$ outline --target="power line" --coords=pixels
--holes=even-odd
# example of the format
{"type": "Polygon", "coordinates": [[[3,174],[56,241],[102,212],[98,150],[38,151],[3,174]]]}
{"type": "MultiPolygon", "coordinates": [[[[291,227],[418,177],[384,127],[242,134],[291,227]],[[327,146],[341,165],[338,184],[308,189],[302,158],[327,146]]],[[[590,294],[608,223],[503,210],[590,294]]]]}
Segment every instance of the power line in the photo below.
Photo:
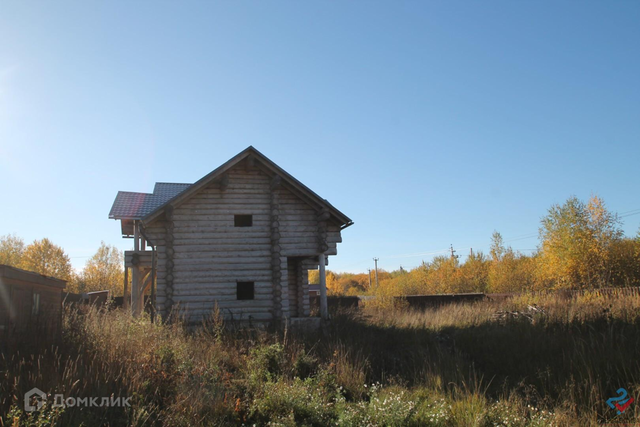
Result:
{"type": "Polygon", "coordinates": [[[636,209],[634,209],[629,211],[623,212],[619,214],[620,216],[632,213],[632,212],[636,212],[640,213],[640,208],[636,209]]]}
{"type": "Polygon", "coordinates": [[[384,258],[392,259],[403,258],[418,257],[426,255],[432,255],[436,254],[449,252],[448,248],[445,249],[437,250],[438,251],[424,252],[408,254],[392,255],[386,256],[384,258]]]}
{"type": "Polygon", "coordinates": [[[504,242],[510,242],[515,241],[524,240],[536,237],[538,237],[538,233],[534,233],[536,234],[531,234],[518,237],[512,239],[504,240],[504,242]]]}
{"type": "Polygon", "coordinates": [[[618,218],[623,218],[636,215],[640,214],[640,211],[634,213],[630,213],[623,215],[618,216],[618,218]]]}

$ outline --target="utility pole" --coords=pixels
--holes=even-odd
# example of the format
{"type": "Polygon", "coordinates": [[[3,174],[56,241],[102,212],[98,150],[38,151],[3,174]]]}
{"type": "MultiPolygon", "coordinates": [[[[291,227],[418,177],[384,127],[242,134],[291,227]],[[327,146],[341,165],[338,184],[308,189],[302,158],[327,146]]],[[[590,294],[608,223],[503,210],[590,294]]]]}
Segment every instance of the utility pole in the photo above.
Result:
{"type": "Polygon", "coordinates": [[[378,270],[377,263],[379,259],[379,258],[375,257],[377,258],[373,258],[373,259],[375,263],[375,275],[376,289],[378,289],[378,270]]]}
{"type": "Polygon", "coordinates": [[[372,283],[371,282],[371,269],[368,269],[368,272],[369,286],[368,288],[370,291],[372,283]]]}
{"type": "Polygon", "coordinates": [[[455,255],[456,251],[454,249],[452,244],[451,243],[450,249],[451,257],[452,259],[460,257],[457,255],[455,255]]]}

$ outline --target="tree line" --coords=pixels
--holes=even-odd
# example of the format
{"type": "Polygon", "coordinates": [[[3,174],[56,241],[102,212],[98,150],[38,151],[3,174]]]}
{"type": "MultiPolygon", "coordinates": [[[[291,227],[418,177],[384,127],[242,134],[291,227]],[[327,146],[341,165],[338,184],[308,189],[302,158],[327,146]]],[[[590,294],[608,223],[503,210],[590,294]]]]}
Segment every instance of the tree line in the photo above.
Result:
{"type": "MultiPolygon", "coordinates": [[[[505,244],[499,231],[492,234],[489,253],[473,252],[462,263],[454,256],[438,256],[411,270],[401,269],[389,272],[382,270],[378,272],[379,287],[370,286],[369,274],[361,274],[327,272],[327,288],[330,295],[360,295],[364,294],[399,295],[474,292],[499,293],[551,289],[576,289],[630,286],[640,285],[640,232],[634,238],[624,237],[618,215],[608,210],[602,199],[594,195],[586,203],[573,196],[561,205],[553,205],[542,219],[539,231],[540,244],[534,254],[526,255],[505,244]]],[[[109,289],[113,295],[123,295],[123,254],[115,247],[102,243],[94,255],[90,257],[81,271],[73,271],[69,257],[63,249],[46,238],[25,245],[24,240],[15,235],[0,236],[0,263],[67,280],[67,291],[78,293],[109,289]]],[[[318,283],[318,270],[310,272],[310,283],[318,283]]]]}
{"type": "MultiPolygon", "coordinates": [[[[583,289],[609,287],[640,286],[640,232],[633,238],[623,236],[619,216],[607,209],[602,199],[593,195],[586,203],[573,196],[561,205],[553,205],[542,219],[539,230],[539,246],[533,254],[526,255],[505,244],[499,231],[492,234],[489,253],[473,252],[462,262],[455,256],[438,256],[411,270],[379,271],[379,287],[369,286],[369,275],[365,273],[358,274],[327,272],[327,293],[335,295],[359,295],[364,294],[391,295],[406,295],[475,292],[497,293],[552,289],[583,289]]],[[[311,283],[317,282],[317,273],[311,273],[311,283]]]]}
{"type": "Polygon", "coordinates": [[[75,271],[72,267],[69,257],[62,248],[46,238],[34,241],[27,246],[20,236],[8,234],[0,237],[0,263],[49,276],[59,278],[67,281],[66,292],[81,293],[102,290],[110,290],[114,296],[123,294],[124,271],[123,266],[123,254],[114,246],[106,245],[103,241],[94,255],[89,258],[81,271],[75,271]]]}

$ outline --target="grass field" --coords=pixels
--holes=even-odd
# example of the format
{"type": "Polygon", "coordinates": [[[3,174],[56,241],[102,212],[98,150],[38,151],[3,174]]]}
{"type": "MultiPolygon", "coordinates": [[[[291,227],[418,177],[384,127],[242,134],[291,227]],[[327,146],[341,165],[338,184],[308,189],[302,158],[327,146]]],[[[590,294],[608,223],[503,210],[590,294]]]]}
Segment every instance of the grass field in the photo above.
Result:
{"type": "Polygon", "coordinates": [[[366,307],[358,312],[336,312],[326,333],[300,335],[289,331],[273,332],[224,326],[217,315],[196,331],[187,333],[179,324],[168,325],[152,324],[146,319],[133,319],[117,310],[102,312],[92,308],[82,313],[66,311],[63,336],[59,342],[29,342],[7,349],[0,358],[3,425],[195,425],[484,426],[525,426],[622,424],[640,422],[638,404],[633,402],[621,416],[605,403],[622,386],[634,397],[640,396],[640,298],[632,297],[609,299],[588,294],[571,300],[553,296],[523,296],[504,302],[483,302],[415,312],[401,307],[366,307]],[[130,397],[129,407],[53,407],[55,393],[77,399],[130,397]],[[22,396],[35,386],[51,395],[40,412],[24,413],[22,396]]]}

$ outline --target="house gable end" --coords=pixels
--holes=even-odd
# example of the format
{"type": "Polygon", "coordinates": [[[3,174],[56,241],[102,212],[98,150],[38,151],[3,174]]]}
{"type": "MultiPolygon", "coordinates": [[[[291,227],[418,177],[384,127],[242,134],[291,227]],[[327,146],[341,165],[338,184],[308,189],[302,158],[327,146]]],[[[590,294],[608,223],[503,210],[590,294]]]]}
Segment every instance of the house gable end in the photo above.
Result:
{"type": "Polygon", "coordinates": [[[187,189],[143,217],[143,222],[148,224],[162,215],[163,211],[169,206],[175,208],[195,195],[202,189],[212,184],[217,185],[223,190],[229,185],[229,172],[232,168],[241,167],[247,170],[258,169],[270,176],[278,176],[285,186],[308,204],[320,210],[324,208],[330,213],[335,223],[339,223],[344,228],[354,223],[329,203],[326,199],[323,199],[251,146],[240,153],[192,185],[187,189]]]}

